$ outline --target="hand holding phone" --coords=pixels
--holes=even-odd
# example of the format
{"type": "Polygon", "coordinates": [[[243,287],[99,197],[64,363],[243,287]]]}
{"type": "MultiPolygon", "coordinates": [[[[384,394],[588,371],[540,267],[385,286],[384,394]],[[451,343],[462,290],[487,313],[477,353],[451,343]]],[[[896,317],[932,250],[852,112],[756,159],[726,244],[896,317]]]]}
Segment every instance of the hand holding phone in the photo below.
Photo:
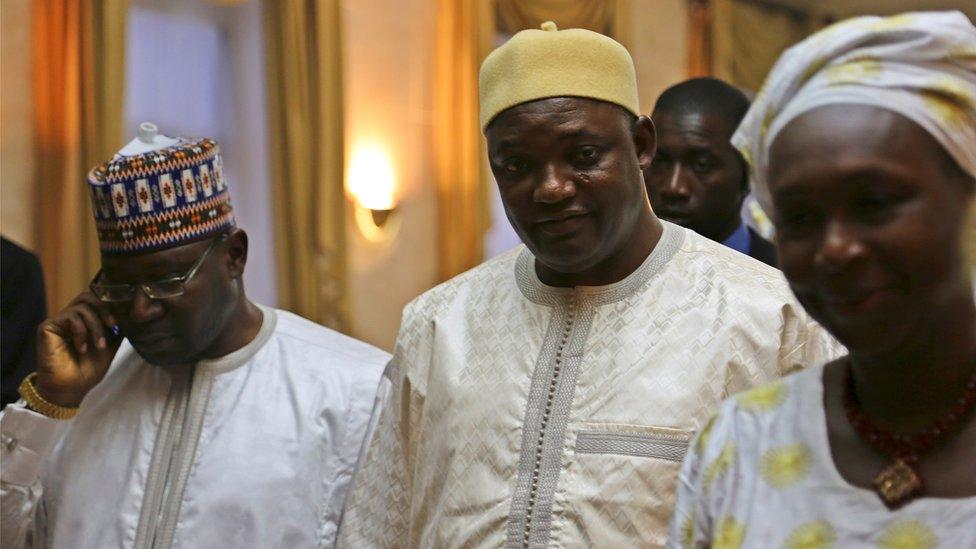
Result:
{"type": "Polygon", "coordinates": [[[41,397],[53,404],[66,407],[77,407],[88,392],[102,380],[118,349],[122,339],[116,320],[107,306],[90,291],[85,291],[79,295],[64,309],[41,324],[38,329],[38,356],[35,386],[41,397]]]}

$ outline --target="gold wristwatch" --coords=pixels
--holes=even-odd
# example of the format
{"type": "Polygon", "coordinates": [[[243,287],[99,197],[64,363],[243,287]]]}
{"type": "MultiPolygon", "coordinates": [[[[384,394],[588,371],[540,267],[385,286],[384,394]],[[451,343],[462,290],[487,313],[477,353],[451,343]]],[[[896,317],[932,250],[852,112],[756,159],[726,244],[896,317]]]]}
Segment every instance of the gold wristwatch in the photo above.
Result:
{"type": "Polygon", "coordinates": [[[35,372],[30,374],[24,379],[19,387],[18,391],[30,409],[47,417],[61,420],[65,420],[73,418],[78,413],[79,407],[65,407],[54,404],[47,401],[39,394],[33,382],[37,375],[35,372]]]}

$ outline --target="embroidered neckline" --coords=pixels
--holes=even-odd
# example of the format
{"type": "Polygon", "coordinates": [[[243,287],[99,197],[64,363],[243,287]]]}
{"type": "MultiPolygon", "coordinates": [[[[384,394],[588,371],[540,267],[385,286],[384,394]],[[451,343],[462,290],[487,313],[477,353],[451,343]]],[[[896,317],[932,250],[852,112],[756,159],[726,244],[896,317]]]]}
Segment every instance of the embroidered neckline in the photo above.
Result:
{"type": "Polygon", "coordinates": [[[551,306],[565,303],[566,299],[574,293],[582,300],[595,304],[606,304],[618,301],[631,295],[635,292],[663,268],[683,244],[686,230],[669,222],[661,220],[663,230],[659,241],[643,263],[633,272],[623,279],[615,283],[602,286],[579,286],[572,288],[555,287],[544,284],[538,277],[535,268],[535,257],[524,245],[520,251],[515,266],[515,276],[518,287],[525,297],[536,304],[551,306]]]}

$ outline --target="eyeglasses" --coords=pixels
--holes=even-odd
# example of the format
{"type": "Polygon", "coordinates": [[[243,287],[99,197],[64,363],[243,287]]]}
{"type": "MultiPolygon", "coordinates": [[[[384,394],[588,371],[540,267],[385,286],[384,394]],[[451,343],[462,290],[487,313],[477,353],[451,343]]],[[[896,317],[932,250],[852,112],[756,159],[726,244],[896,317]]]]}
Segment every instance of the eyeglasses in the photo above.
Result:
{"type": "Polygon", "coordinates": [[[134,297],[137,289],[141,289],[149,299],[163,299],[175,297],[185,294],[186,290],[186,284],[198,271],[206,258],[218,244],[225,239],[227,235],[222,235],[212,241],[210,245],[185,274],[181,276],[133,285],[129,284],[102,284],[98,282],[103,275],[101,268],[93,279],[89,286],[92,292],[103,302],[124,302],[131,301],[134,297]]]}

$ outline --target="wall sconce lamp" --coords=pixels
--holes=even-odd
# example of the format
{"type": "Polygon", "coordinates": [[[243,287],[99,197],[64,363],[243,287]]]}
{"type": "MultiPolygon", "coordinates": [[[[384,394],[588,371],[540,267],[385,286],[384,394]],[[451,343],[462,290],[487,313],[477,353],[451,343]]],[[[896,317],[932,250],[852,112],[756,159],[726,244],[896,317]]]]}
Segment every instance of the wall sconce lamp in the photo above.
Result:
{"type": "Polygon", "coordinates": [[[374,223],[377,227],[383,227],[389,217],[395,210],[395,208],[385,209],[374,209],[370,208],[369,211],[372,219],[374,223]]]}
{"type": "Polygon", "coordinates": [[[388,152],[380,147],[369,144],[357,146],[353,151],[347,178],[347,189],[353,200],[355,209],[354,216],[361,233],[370,241],[378,242],[390,239],[399,229],[399,218],[397,214],[396,185],[393,166],[388,152]]]}

